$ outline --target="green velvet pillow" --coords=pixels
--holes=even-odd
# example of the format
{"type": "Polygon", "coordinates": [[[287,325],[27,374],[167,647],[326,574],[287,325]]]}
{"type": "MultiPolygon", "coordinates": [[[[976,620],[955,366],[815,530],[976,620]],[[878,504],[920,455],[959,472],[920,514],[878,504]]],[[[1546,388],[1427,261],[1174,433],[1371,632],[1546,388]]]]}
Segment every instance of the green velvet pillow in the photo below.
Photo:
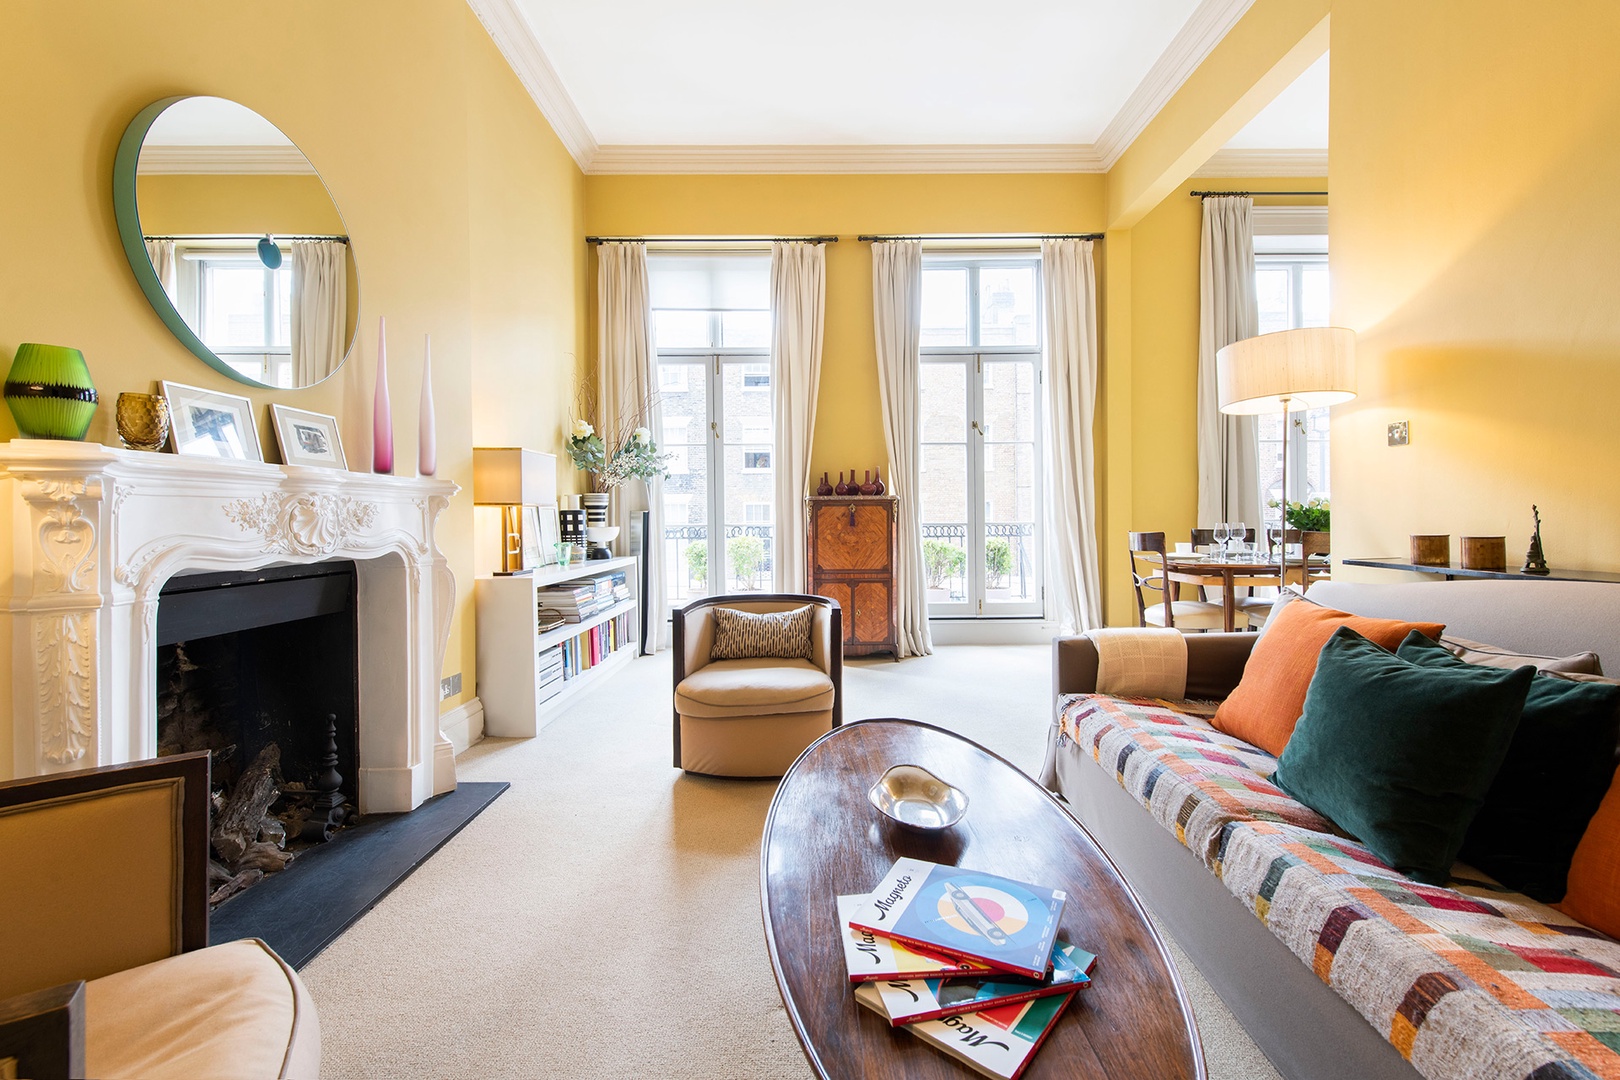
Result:
{"type": "MultiPolygon", "coordinates": [[[[1546,903],[1562,899],[1574,851],[1604,796],[1614,775],[1616,744],[1620,728],[1620,684],[1577,682],[1540,674],[1531,682],[1520,721],[1503,763],[1465,837],[1459,858],[1516,890],[1546,903]]],[[[1396,655],[1421,666],[1452,669],[1470,666],[1441,645],[1415,632],[1403,641],[1396,655]]]]}
{"type": "Polygon", "coordinates": [[[1467,831],[1508,749],[1535,671],[1529,667],[1510,670],[1464,665],[1465,670],[1415,665],[1341,626],[1322,648],[1301,716],[1272,780],[1296,799],[1334,821],[1392,867],[1420,882],[1445,885],[1467,831]]]}

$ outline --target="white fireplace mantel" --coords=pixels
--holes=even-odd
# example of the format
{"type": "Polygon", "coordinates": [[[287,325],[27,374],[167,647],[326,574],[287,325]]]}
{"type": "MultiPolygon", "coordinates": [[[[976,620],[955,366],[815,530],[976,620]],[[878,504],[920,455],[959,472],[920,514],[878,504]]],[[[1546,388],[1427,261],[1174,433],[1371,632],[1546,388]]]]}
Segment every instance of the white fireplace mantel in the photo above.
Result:
{"type": "Polygon", "coordinates": [[[455,784],[453,751],[439,729],[439,680],[456,585],[434,535],[436,521],[458,488],[446,481],[147,453],[88,443],[16,439],[0,447],[0,471],[13,489],[13,583],[8,606],[12,617],[14,766],[17,775],[33,775],[145,759],[156,755],[156,624],[160,589],[177,572],[248,570],[348,558],[356,563],[359,673],[359,795],[361,812],[406,811],[455,784]]]}

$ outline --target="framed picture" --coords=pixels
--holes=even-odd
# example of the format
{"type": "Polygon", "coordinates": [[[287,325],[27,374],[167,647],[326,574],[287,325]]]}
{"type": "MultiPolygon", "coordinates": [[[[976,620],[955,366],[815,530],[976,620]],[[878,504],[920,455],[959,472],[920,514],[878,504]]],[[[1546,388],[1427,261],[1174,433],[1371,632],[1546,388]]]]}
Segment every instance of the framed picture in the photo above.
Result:
{"type": "Polygon", "coordinates": [[[263,460],[250,402],[247,398],[163,380],[161,385],[170,410],[172,442],[176,453],[184,455],[251,461],[263,460]]]}
{"type": "Polygon", "coordinates": [[[558,511],[556,506],[524,506],[523,543],[523,564],[525,569],[534,569],[555,564],[559,561],[557,549],[559,538],[558,511]]]}
{"type": "Polygon", "coordinates": [[[348,468],[335,417],[272,403],[273,425],[284,464],[342,469],[348,468]]]}

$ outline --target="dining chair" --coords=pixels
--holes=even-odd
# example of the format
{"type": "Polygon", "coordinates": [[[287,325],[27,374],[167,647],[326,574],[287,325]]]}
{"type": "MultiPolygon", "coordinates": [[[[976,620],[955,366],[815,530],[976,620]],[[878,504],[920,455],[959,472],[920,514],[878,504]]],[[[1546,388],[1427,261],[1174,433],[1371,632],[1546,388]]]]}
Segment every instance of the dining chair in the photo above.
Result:
{"type": "Polygon", "coordinates": [[[1331,580],[1331,569],[1325,565],[1314,571],[1309,568],[1308,560],[1314,556],[1327,556],[1331,554],[1331,533],[1323,531],[1302,531],[1295,529],[1289,529],[1285,531],[1284,544],[1301,544],[1303,558],[1307,561],[1307,569],[1301,584],[1301,591],[1308,590],[1309,585],[1322,581],[1331,580]]]}
{"type": "MultiPolygon", "coordinates": [[[[1128,534],[1131,570],[1138,608],[1139,625],[1172,628],[1185,631],[1223,630],[1225,625],[1223,605],[1200,600],[1176,599],[1176,584],[1168,580],[1165,565],[1165,533],[1161,532],[1132,532],[1128,534]]],[[[1238,612],[1239,621],[1244,622],[1244,616],[1238,612]]]]}

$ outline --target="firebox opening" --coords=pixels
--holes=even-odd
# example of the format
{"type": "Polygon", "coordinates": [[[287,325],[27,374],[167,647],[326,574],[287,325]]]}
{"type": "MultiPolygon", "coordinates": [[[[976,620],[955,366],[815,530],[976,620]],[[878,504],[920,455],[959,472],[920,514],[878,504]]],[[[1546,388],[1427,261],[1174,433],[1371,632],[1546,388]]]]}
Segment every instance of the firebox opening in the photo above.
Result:
{"type": "MultiPolygon", "coordinates": [[[[244,876],[256,880],[250,869],[280,870],[286,853],[317,837],[324,814],[310,805],[321,801],[322,775],[329,775],[329,749],[334,743],[339,790],[350,808],[357,805],[358,674],[356,571],[350,560],[311,565],[275,567],[243,573],[200,573],[173,577],[160,595],[157,623],[157,708],[159,756],[204,749],[213,753],[214,846],[221,886],[244,876]],[[271,745],[266,765],[280,752],[273,800],[263,811],[264,829],[255,836],[259,813],[234,840],[220,835],[221,822],[241,809],[233,800],[240,782],[271,745]],[[311,816],[315,826],[302,828],[311,816]]],[[[268,793],[263,776],[249,775],[246,782],[268,793]]],[[[237,881],[236,891],[253,881],[237,881]]]]}

